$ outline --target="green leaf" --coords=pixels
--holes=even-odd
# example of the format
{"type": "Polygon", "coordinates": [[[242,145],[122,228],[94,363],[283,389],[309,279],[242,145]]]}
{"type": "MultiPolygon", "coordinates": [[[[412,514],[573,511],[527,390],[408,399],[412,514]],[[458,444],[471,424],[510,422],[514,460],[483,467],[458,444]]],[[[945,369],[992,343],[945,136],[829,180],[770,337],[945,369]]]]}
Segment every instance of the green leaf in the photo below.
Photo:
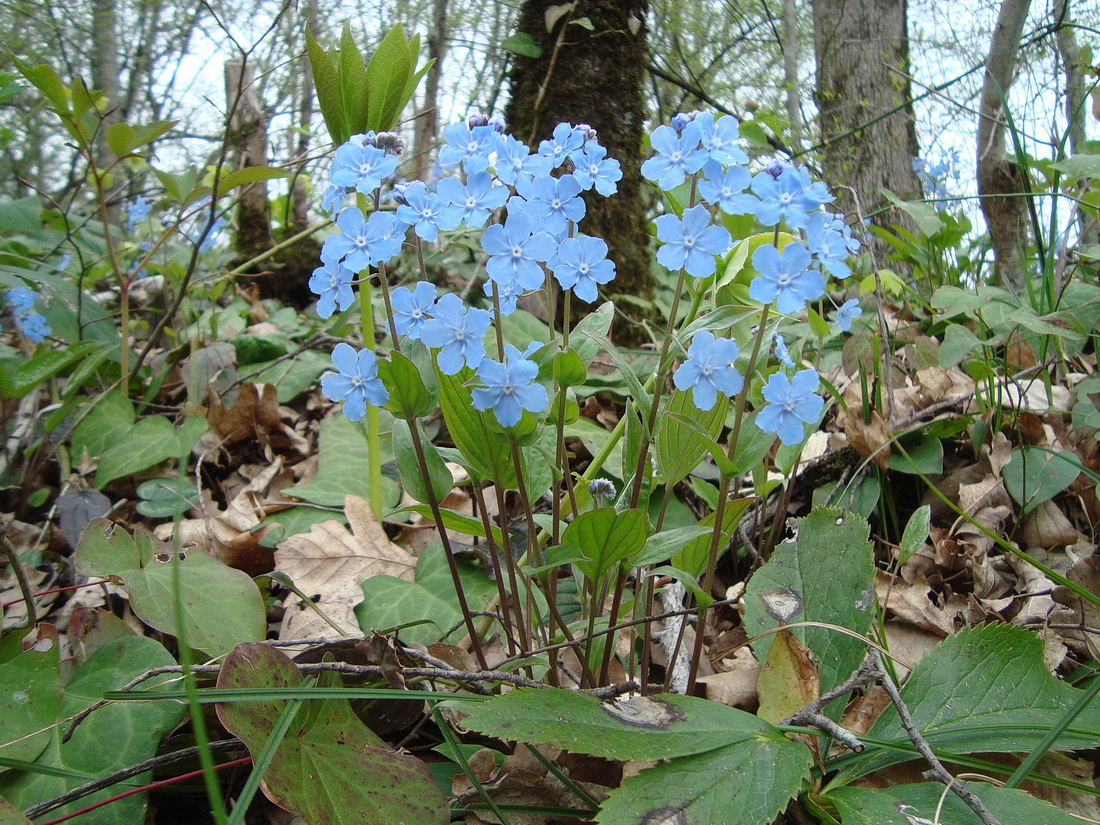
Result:
{"type": "Polygon", "coordinates": [[[742,120],[739,125],[739,135],[752,145],[758,148],[766,149],[770,146],[767,135],[760,123],[754,120],[742,120]]]}
{"type": "Polygon", "coordinates": [[[318,44],[307,26],[305,37],[319,107],[328,129],[331,140],[337,145],[344,143],[350,135],[345,131],[340,106],[340,97],[337,67],[331,55],[318,44]]]}
{"type": "Polygon", "coordinates": [[[92,408],[74,430],[72,445],[74,457],[79,458],[85,449],[92,458],[102,455],[112,444],[119,443],[127,432],[132,428],[136,417],[133,405],[125,394],[116,390],[98,397],[92,408]]]}
{"type": "Polygon", "coordinates": [[[130,125],[124,122],[111,124],[106,133],[106,140],[108,147],[115,156],[120,158],[130,154],[136,138],[136,132],[130,125]]]}
{"type": "MultiPolygon", "coordinates": [[[[60,740],[66,724],[52,728],[47,747],[39,756],[34,766],[50,773],[8,771],[0,775],[0,796],[21,809],[55,797],[94,778],[105,776],[154,757],[162,737],[176,726],[183,716],[183,707],[175,702],[149,702],[137,704],[108,703],[91,714],[76,728],[72,738],[63,745],[60,740]]],[[[159,643],[147,637],[123,636],[96,650],[64,686],[57,720],[68,719],[152,668],[175,665],[175,660],[159,643]]],[[[80,817],[91,825],[130,825],[145,821],[147,795],[143,792],[124,797],[80,817]]],[[[143,787],[151,781],[151,773],[143,773],[121,781],[51,812],[52,817],[72,816],[81,809],[143,787]]],[[[171,676],[161,676],[142,683],[142,690],[156,691],[171,676]]]]}
{"type": "Polygon", "coordinates": [[[710,535],[713,531],[713,527],[697,524],[662,531],[651,536],[647,539],[641,552],[630,560],[634,566],[641,566],[655,564],[669,559],[682,550],[687,543],[701,536],[710,535]]]}
{"type": "Polygon", "coordinates": [[[579,545],[590,561],[577,563],[577,567],[591,582],[598,582],[602,576],[619,562],[629,558],[642,550],[647,538],[647,518],[644,512],[637,510],[627,510],[620,512],[610,507],[600,507],[582,514],[573,520],[562,534],[562,543],[579,545]]]}
{"type": "MultiPolygon", "coordinates": [[[[386,825],[403,821],[439,825],[449,822],[449,806],[421,759],[393,750],[360,721],[345,698],[306,700],[301,712],[297,714],[263,776],[263,792],[279,806],[300,816],[304,821],[332,825],[386,825]]],[[[286,655],[268,645],[248,644],[239,646],[227,658],[219,674],[218,687],[242,689],[299,687],[302,674],[286,655]]],[[[255,759],[263,750],[285,705],[279,700],[225,703],[216,707],[223,725],[246,744],[255,759]]]]}
{"type": "Polygon", "coordinates": [[[339,84],[339,102],[342,115],[344,142],[353,134],[363,133],[368,131],[370,95],[370,87],[365,62],[352,36],[349,24],[345,24],[341,35],[339,51],[337,58],[337,68],[339,84]]]}
{"type": "Polygon", "coordinates": [[[591,311],[577,322],[571,333],[570,347],[577,352],[583,364],[590,364],[600,347],[598,339],[607,337],[614,315],[614,304],[608,301],[591,311]]]}
{"type": "MultiPolygon", "coordinates": [[[[941,825],[980,825],[981,819],[954,793],[944,794],[944,785],[929,782],[906,785],[896,785],[881,789],[842,787],[829,792],[822,799],[833,804],[845,825],[911,825],[919,821],[937,822],[941,825]]],[[[1002,788],[986,782],[970,782],[969,787],[983,802],[992,815],[1003,825],[1079,825],[1080,821],[1047,802],[1033,797],[1021,790],[1002,788]]]]}
{"type": "MultiPolygon", "coordinates": [[[[706,534],[693,539],[680,551],[672,557],[672,565],[693,575],[697,578],[703,574],[708,564],[712,540],[711,538],[717,514],[716,509],[700,520],[699,526],[708,528],[706,534]]],[[[733,537],[734,532],[740,520],[752,502],[750,497],[728,501],[724,507],[719,548],[728,546],[733,537]]]]}
{"type": "Polygon", "coordinates": [[[645,391],[637,375],[616,347],[609,340],[597,337],[588,332],[583,332],[585,337],[593,341],[610,355],[620,370],[620,374],[630,391],[631,395],[641,414],[643,423],[647,422],[652,402],[650,394],[645,391]]]}
{"type": "Polygon", "coordinates": [[[594,24],[592,22],[588,17],[581,17],[570,21],[568,25],[576,25],[591,32],[595,30],[594,24]]]}
{"type": "Polygon", "coordinates": [[[449,432],[456,446],[469,464],[472,474],[482,480],[492,480],[504,488],[514,488],[516,482],[508,445],[490,437],[485,418],[486,414],[473,409],[471,391],[465,384],[474,374],[471,370],[465,368],[453,376],[438,374],[439,386],[439,405],[449,432]]]}
{"type": "Polygon", "coordinates": [[[944,225],[934,206],[920,201],[903,201],[884,187],[880,192],[895,205],[910,216],[923,236],[927,238],[936,234],[944,225]]]}
{"type": "Polygon", "coordinates": [[[702,589],[698,583],[697,576],[693,575],[674,567],[665,565],[656,568],[647,575],[654,577],[668,576],[679,582],[695,596],[697,604],[705,608],[714,603],[715,598],[702,589]]]}
{"type": "Polygon", "coordinates": [[[169,459],[187,455],[207,426],[206,420],[200,416],[188,416],[182,426],[176,429],[165,416],[151,416],[138,422],[115,441],[102,453],[95,479],[96,488],[101,489],[113,480],[141,471],[169,459]]]}
{"type": "MultiPolygon", "coordinates": [[[[403,641],[429,645],[439,640],[442,635],[461,623],[463,619],[443,546],[435,543],[424,550],[417,562],[414,583],[388,575],[375,575],[361,584],[365,599],[354,609],[360,627],[367,634],[373,629],[386,630],[412,623],[421,623],[399,631],[403,641]]],[[[479,567],[469,562],[457,561],[465,597],[471,610],[486,610],[497,596],[497,587],[479,567]]],[[[463,626],[450,641],[454,641],[466,634],[463,626]]]]}
{"type": "MultiPolygon", "coordinates": [[[[1026,629],[1005,625],[984,625],[963,631],[942,641],[919,661],[900,692],[918,729],[943,759],[950,753],[999,752],[1029,752],[1076,702],[1082,692],[1055,678],[1043,662],[1043,641],[1026,629]]],[[[892,705],[885,710],[868,733],[868,739],[896,743],[901,747],[868,746],[867,751],[836,760],[843,781],[915,757],[909,740],[892,705]]],[[[1094,703],[1085,709],[1054,745],[1054,750],[1075,750],[1095,747],[1100,741],[1100,707],[1094,703]]]]}
{"type": "Polygon", "coordinates": [[[0,696],[4,697],[4,711],[0,716],[0,757],[10,759],[33,760],[47,747],[51,737],[51,726],[57,718],[61,703],[61,681],[59,661],[59,649],[57,641],[44,636],[30,649],[23,652],[0,666],[0,696]]]}
{"type": "Polygon", "coordinates": [[[553,378],[556,384],[561,387],[571,387],[583,384],[587,377],[587,371],[584,363],[577,352],[572,347],[555,354],[553,360],[553,378]]]}
{"type": "Polygon", "coordinates": [[[25,363],[16,369],[11,391],[12,397],[21,398],[33,389],[102,346],[99,342],[85,341],[74,343],[64,350],[41,349],[25,363]]]}
{"type": "Polygon", "coordinates": [[[946,329],[938,353],[939,365],[944,369],[950,369],[968,358],[980,354],[983,342],[966,327],[960,324],[949,324],[946,329]]]}
{"type": "Polygon", "coordinates": [[[708,453],[710,443],[717,439],[724,425],[729,399],[721,396],[709,411],[700,411],[696,408],[690,391],[674,390],[664,414],[659,416],[655,436],[655,453],[658,469],[666,485],[675,485],[695,469],[708,453]],[[679,419],[686,415],[709,437],[709,441],[687,426],[679,419]]]}
{"type": "Polygon", "coordinates": [[[735,477],[748,472],[762,463],[776,441],[774,433],[765,431],[755,425],[759,410],[744,414],[732,461],[731,477],[735,477]]]}
{"type": "Polygon", "coordinates": [[[389,392],[390,398],[385,407],[401,418],[414,418],[426,415],[434,408],[433,400],[416,365],[400,352],[392,351],[389,359],[378,360],[378,375],[389,392]]]}
{"type": "MultiPolygon", "coordinates": [[[[368,446],[364,429],[359,423],[350,421],[341,413],[324,419],[320,426],[317,476],[282,491],[287,494],[316,505],[342,508],[347,494],[354,494],[370,501],[370,486],[367,460],[368,446]]],[[[396,506],[401,492],[392,480],[384,476],[382,494],[385,507],[396,506]]],[[[390,460],[388,446],[383,443],[384,451],[380,459],[383,463],[390,460]]]]}
{"type": "Polygon", "coordinates": [[[198,504],[199,496],[194,484],[184,479],[174,478],[149,479],[137,487],[137,494],[141,499],[136,508],[139,513],[151,518],[171,518],[186,513],[188,509],[198,504]]]}
{"type": "Polygon", "coordinates": [[[162,120],[160,121],[153,121],[147,124],[135,126],[135,137],[131,147],[131,151],[152,142],[167,132],[179,122],[175,120],[162,120]]]}
{"type": "Polygon", "coordinates": [[[76,562],[85,572],[102,577],[117,576],[128,592],[132,609],[147,624],[166,633],[178,635],[178,623],[174,608],[174,592],[178,583],[189,645],[212,655],[225,654],[240,642],[262,640],[266,633],[266,611],[255,583],[245,573],[228,567],[201,550],[180,553],[178,560],[173,561],[173,554],[144,528],[138,528],[133,537],[104,518],[91,520],[81,535],[76,552],[76,562]]]}
{"type": "Polygon", "coordinates": [[[289,175],[286,171],[266,166],[248,166],[231,172],[219,180],[218,190],[220,194],[225,194],[233,189],[247,184],[276,179],[285,178],[289,175]]]}
{"type": "Polygon", "coordinates": [[[903,441],[901,445],[906,451],[908,458],[898,450],[892,453],[889,460],[889,469],[899,472],[915,475],[921,473],[928,475],[937,475],[943,473],[943,447],[940,439],[930,435],[925,435],[916,440],[903,441]]]}
{"type": "MultiPolygon", "coordinates": [[[[425,481],[416,453],[409,424],[405,421],[398,419],[393,422],[392,443],[395,457],[405,491],[415,500],[429,504],[428,486],[425,481]]],[[[420,434],[420,442],[428,471],[429,481],[435,502],[441,502],[448,494],[453,486],[453,478],[432,442],[420,434]]]]}
{"type": "Polygon", "coordinates": [[[501,47],[506,51],[525,57],[532,59],[537,59],[541,57],[543,53],[543,49],[535,43],[534,39],[528,33],[522,32],[516,32],[505,38],[501,43],[501,47]]]}
{"type": "Polygon", "coordinates": [[[829,324],[811,307],[807,307],[807,317],[811,331],[815,336],[821,339],[827,338],[830,331],[829,324]]]}
{"type": "MultiPolygon", "coordinates": [[[[483,522],[478,518],[444,508],[440,508],[440,515],[447,530],[479,538],[486,538],[483,522]]],[[[426,505],[409,505],[394,511],[391,515],[414,512],[431,521],[433,520],[433,515],[430,507],[426,505]]],[[[499,546],[502,541],[502,535],[499,527],[490,522],[492,536],[499,546]]]]}
{"type": "Polygon", "coordinates": [[[1008,464],[1002,469],[1002,476],[1007,490],[1014,500],[1022,506],[1022,513],[1025,514],[1064,490],[1075,481],[1080,472],[1076,457],[1069,453],[1052,453],[1040,448],[1026,447],[1013,452],[1008,464]]]}
{"type": "MultiPolygon", "coordinates": [[[[744,600],[746,632],[752,636],[795,621],[815,621],[841,626],[860,634],[868,633],[875,609],[873,547],[868,541],[869,526],[862,518],[848,511],[819,507],[803,518],[793,520],[797,537],[777,545],[770,560],[750,578],[744,600]],[[774,605],[780,599],[799,606],[793,614],[777,617],[774,605]]],[[[863,660],[866,648],[860,640],[827,628],[802,627],[791,630],[795,636],[811,650],[818,664],[823,694],[847,679],[863,660]]],[[[773,636],[767,635],[753,643],[753,650],[759,662],[765,661],[773,636]]]]}
{"type": "Polygon", "coordinates": [[[47,64],[41,64],[34,66],[14,56],[13,61],[20,72],[53,106],[56,113],[63,114],[69,111],[69,94],[56,71],[47,64]]]}
{"type": "Polygon", "coordinates": [[[1083,153],[1074,155],[1061,161],[1051,163],[1052,167],[1065,173],[1072,179],[1100,179],[1100,155],[1083,153]]]}
{"type": "Polygon", "coordinates": [[[96,348],[83,355],[67,379],[61,394],[62,399],[66,400],[70,399],[89,382],[99,368],[110,355],[115,346],[105,342],[97,344],[96,348]]]}
{"type": "Polygon", "coordinates": [[[394,128],[407,101],[404,95],[407,82],[414,69],[408,42],[401,26],[397,24],[385,35],[372,56],[366,71],[369,91],[368,104],[368,128],[377,131],[389,131],[394,128]]]}
{"type": "Polygon", "coordinates": [[[903,566],[911,557],[925,542],[929,538],[930,524],[930,505],[923,505],[913,513],[906,525],[899,547],[898,563],[903,566]]]}

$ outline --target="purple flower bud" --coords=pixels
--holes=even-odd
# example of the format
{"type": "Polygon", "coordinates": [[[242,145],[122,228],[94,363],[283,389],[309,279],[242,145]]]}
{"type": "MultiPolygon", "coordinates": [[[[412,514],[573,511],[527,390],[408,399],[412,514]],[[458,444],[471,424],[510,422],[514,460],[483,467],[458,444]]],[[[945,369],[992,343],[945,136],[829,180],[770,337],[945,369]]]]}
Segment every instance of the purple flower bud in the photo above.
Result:
{"type": "Polygon", "coordinates": [[[393,201],[400,205],[408,206],[408,202],[405,195],[409,185],[408,183],[403,182],[401,183],[395,183],[392,188],[390,195],[393,201]]]}
{"type": "Polygon", "coordinates": [[[472,129],[476,127],[488,125],[491,122],[488,116],[480,112],[469,113],[466,119],[467,128],[472,129]]]}
{"type": "Polygon", "coordinates": [[[763,171],[772,177],[777,179],[786,167],[779,160],[773,159],[767,163],[763,171]]]}
{"type": "Polygon", "coordinates": [[[386,153],[394,155],[401,155],[404,150],[404,143],[402,138],[397,133],[391,132],[380,132],[375,137],[375,145],[386,153]]]}
{"type": "Polygon", "coordinates": [[[683,113],[678,113],[671,118],[671,125],[677,134],[681,134],[688,125],[696,118],[699,113],[698,111],[683,113]]]}
{"type": "Polygon", "coordinates": [[[503,134],[506,129],[506,124],[504,118],[498,115],[495,115],[489,118],[486,125],[492,126],[496,132],[503,134]]]}
{"type": "Polygon", "coordinates": [[[574,130],[582,135],[585,141],[596,141],[598,137],[597,131],[591,125],[582,123],[575,126],[574,130]]]}

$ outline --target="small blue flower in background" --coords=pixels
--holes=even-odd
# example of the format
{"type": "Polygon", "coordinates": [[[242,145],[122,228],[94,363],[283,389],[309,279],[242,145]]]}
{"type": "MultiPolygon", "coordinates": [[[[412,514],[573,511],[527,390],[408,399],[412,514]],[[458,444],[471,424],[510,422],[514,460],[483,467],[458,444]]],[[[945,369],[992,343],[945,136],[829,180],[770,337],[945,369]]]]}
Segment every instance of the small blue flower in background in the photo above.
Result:
{"type": "Polygon", "coordinates": [[[310,291],[319,296],[317,314],[322,318],[329,318],[338,307],[341,311],[350,308],[356,299],[350,285],[355,273],[339,262],[327,262],[313,271],[308,284],[310,291]]]}
{"type": "Polygon", "coordinates": [[[775,301],[779,312],[786,314],[801,310],[807,301],[816,299],[824,293],[826,284],[824,275],[816,270],[810,270],[811,255],[801,243],[789,243],[781,253],[771,243],[760,247],[752,255],[753,266],[760,273],[750,284],[749,294],[752,299],[766,304],[775,301]]]}
{"type": "Polygon", "coordinates": [[[809,201],[816,204],[816,208],[832,202],[836,199],[829,191],[825,181],[814,181],[811,176],[810,171],[806,166],[793,167],[798,173],[802,186],[803,196],[809,201]]]}
{"type": "Polygon", "coordinates": [[[740,139],[738,123],[735,117],[725,115],[716,119],[712,113],[702,113],[694,120],[700,130],[702,147],[711,159],[722,164],[747,164],[749,159],[739,144],[740,139]]]}
{"type": "Polygon", "coordinates": [[[694,277],[708,277],[716,271],[715,255],[723,254],[732,242],[730,234],[724,227],[710,225],[710,214],[706,207],[700,204],[684,211],[682,220],[671,214],[663,215],[655,219],[658,239],[665,243],[658,251],[658,261],[668,269],[674,271],[683,268],[694,277]]]}
{"type": "Polygon", "coordinates": [[[693,403],[700,411],[708,411],[714,406],[718,394],[729,397],[741,391],[744,383],[743,378],[732,365],[738,354],[738,348],[735,342],[727,338],[716,339],[710,331],[702,331],[695,334],[688,350],[688,359],[676,371],[673,377],[674,385],[682,391],[692,390],[693,403]]]}
{"type": "Polygon", "coordinates": [[[803,179],[797,168],[786,166],[776,177],[767,171],[756,174],[752,182],[752,190],[760,199],[756,212],[757,219],[765,226],[774,226],[784,220],[790,227],[801,228],[805,226],[808,212],[818,208],[822,204],[816,198],[816,194],[805,191],[803,179]]]}
{"type": "Polygon", "coordinates": [[[496,295],[501,315],[507,316],[516,311],[518,298],[522,296],[526,290],[516,280],[506,281],[485,280],[482,284],[483,291],[488,298],[492,299],[496,295]]]}
{"type": "Polygon", "coordinates": [[[573,155],[575,167],[573,175],[584,191],[594,188],[598,193],[606,197],[617,192],[617,182],[623,177],[618,160],[606,158],[606,149],[597,143],[591,141],[586,143],[582,151],[573,155]]]}
{"type": "Polygon", "coordinates": [[[788,368],[793,368],[796,366],[790,355],[785,341],[781,334],[776,331],[773,334],[773,344],[776,357],[782,365],[788,368]]]}
{"type": "Polygon", "coordinates": [[[447,168],[461,163],[468,174],[483,172],[488,168],[490,155],[497,149],[501,134],[491,124],[469,126],[467,122],[461,121],[444,128],[443,135],[446,145],[441,148],[438,156],[440,164],[447,168]]]}
{"type": "Polygon", "coordinates": [[[508,197],[507,187],[493,185],[492,176],[486,172],[467,175],[466,185],[462,184],[457,178],[449,177],[442,179],[439,183],[437,189],[440,199],[446,204],[445,213],[450,221],[456,216],[470,228],[483,227],[493,210],[503,205],[508,197]]]}
{"type": "Polygon", "coordinates": [[[337,148],[331,170],[331,182],[338,186],[353,188],[361,194],[368,195],[381,186],[382,179],[393,174],[396,169],[398,161],[396,156],[387,154],[381,149],[368,143],[358,145],[352,140],[337,148]]]}
{"type": "Polygon", "coordinates": [[[615,277],[615,264],[606,258],[608,250],[607,244],[601,239],[582,234],[562,241],[551,266],[554,275],[563,289],[572,289],[576,296],[589,303],[596,301],[598,297],[597,286],[610,282],[615,277]]]}
{"type": "Polygon", "coordinates": [[[757,415],[756,424],[762,431],[776,433],[784,445],[798,444],[804,437],[803,423],[816,423],[821,415],[824,400],[815,394],[820,386],[820,378],[814,369],[805,369],[796,373],[792,379],[781,373],[774,373],[761,393],[768,403],[757,415]]]}
{"type": "Polygon", "coordinates": [[[502,426],[511,427],[519,421],[524,410],[534,413],[542,412],[549,404],[547,388],[533,382],[538,373],[538,366],[512,345],[504,345],[505,357],[503,363],[487,358],[483,359],[477,369],[477,376],[487,387],[472,389],[473,406],[480,411],[492,410],[495,417],[502,426]]]}
{"type": "Polygon", "coordinates": [[[321,378],[322,393],[332,401],[344,401],[344,412],[349,420],[358,421],[366,414],[366,403],[382,407],[389,399],[389,394],[378,375],[378,368],[375,354],[367,348],[358,352],[347,343],[338,343],[334,349],[331,358],[337,372],[327,374],[321,378]]]}
{"type": "Polygon", "coordinates": [[[555,126],[552,139],[540,141],[538,154],[549,159],[552,164],[552,168],[559,166],[574,152],[582,147],[585,141],[585,132],[579,131],[571,124],[563,122],[555,126]]]}
{"type": "Polygon", "coordinates": [[[525,211],[512,210],[504,224],[494,224],[485,229],[481,239],[482,248],[491,256],[485,266],[490,279],[502,284],[514,282],[524,289],[538,289],[544,283],[544,273],[537,261],[548,261],[555,253],[558,244],[545,232],[534,232],[534,219],[525,211]]]}
{"type": "Polygon", "coordinates": [[[435,309],[435,297],[436,293],[434,285],[428,282],[421,281],[416,284],[413,290],[403,287],[395,288],[390,296],[395,328],[398,334],[415,340],[420,338],[421,329],[435,309]]]}
{"type": "Polygon", "coordinates": [[[412,226],[417,236],[429,242],[437,240],[439,230],[447,231],[456,228],[463,218],[452,210],[445,210],[444,204],[436,194],[429,191],[422,181],[414,181],[406,186],[401,196],[403,202],[396,211],[397,219],[407,225],[412,226]]]}
{"type": "Polygon", "coordinates": [[[335,220],[343,204],[347,191],[345,187],[334,184],[331,184],[326,188],[322,198],[321,207],[323,212],[327,214],[330,220],[335,220]]]}
{"type": "Polygon", "coordinates": [[[501,182],[514,186],[518,180],[549,175],[553,167],[553,162],[550,158],[531,153],[526,144],[511,135],[502,135],[498,147],[496,169],[497,176],[501,182]]]}
{"type": "Polygon", "coordinates": [[[476,308],[466,308],[459,297],[452,293],[446,293],[437,302],[433,317],[421,326],[421,339],[427,346],[440,349],[437,360],[440,370],[447,375],[453,375],[460,371],[464,364],[477,365],[484,356],[484,347],[482,339],[488,330],[492,317],[488,311],[476,308]]]}
{"type": "Polygon", "coordinates": [[[573,175],[567,174],[558,178],[542,177],[517,181],[517,191],[527,202],[526,211],[540,229],[553,235],[560,236],[568,230],[569,222],[577,223],[584,217],[586,210],[585,202],[578,196],[582,189],[581,185],[573,175]]]}
{"type": "Polygon", "coordinates": [[[15,321],[21,332],[27,339],[35,343],[39,343],[46,337],[50,335],[52,331],[46,319],[41,315],[35,312],[27,312],[25,315],[15,315],[15,321]]]}
{"type": "Polygon", "coordinates": [[[128,208],[127,219],[127,229],[132,232],[135,226],[146,219],[150,214],[152,203],[151,199],[140,196],[136,196],[128,208]]]}
{"type": "Polygon", "coordinates": [[[851,271],[847,263],[848,257],[859,248],[859,241],[851,237],[850,229],[844,224],[842,217],[822,211],[811,213],[808,217],[805,229],[807,246],[813,258],[826,271],[840,279],[849,278],[851,271]]]}
{"type": "Polygon", "coordinates": [[[659,126],[652,132],[651,145],[659,154],[644,161],[641,167],[641,173],[646,179],[655,181],[662,190],[670,191],[685,181],[686,175],[698,172],[707,158],[707,153],[700,148],[700,133],[698,127],[694,121],[686,125],[679,135],[671,126],[659,126]]]}
{"type": "Polygon", "coordinates": [[[204,253],[210,250],[218,240],[220,234],[227,224],[227,220],[223,217],[216,218],[203,237],[203,231],[206,227],[206,218],[204,217],[199,225],[192,231],[187,233],[186,236],[191,243],[198,244],[198,252],[204,253]]]}
{"type": "Polygon", "coordinates": [[[858,299],[849,299],[842,304],[837,310],[836,317],[833,325],[834,329],[841,331],[849,331],[853,321],[862,315],[862,310],[858,303],[858,299]]]}
{"type": "Polygon", "coordinates": [[[752,176],[744,166],[731,166],[723,173],[714,161],[704,165],[704,173],[708,176],[699,180],[698,191],[704,201],[718,205],[725,214],[737,215],[754,214],[758,203],[758,198],[744,191],[751,185],[752,176]]]}
{"type": "Polygon", "coordinates": [[[25,287],[16,287],[6,291],[5,296],[8,303],[15,311],[22,310],[29,310],[33,307],[36,296],[34,292],[25,287]]]}

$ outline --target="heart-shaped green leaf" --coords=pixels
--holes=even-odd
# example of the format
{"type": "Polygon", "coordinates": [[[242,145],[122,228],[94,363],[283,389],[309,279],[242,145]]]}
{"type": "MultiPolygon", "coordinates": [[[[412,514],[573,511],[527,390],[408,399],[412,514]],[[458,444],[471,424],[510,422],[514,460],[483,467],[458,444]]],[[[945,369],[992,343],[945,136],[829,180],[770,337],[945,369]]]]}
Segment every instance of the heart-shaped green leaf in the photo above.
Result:
{"type": "Polygon", "coordinates": [[[1026,513],[1066,489],[1077,477],[1080,471],[1076,457],[1068,453],[1054,453],[1037,447],[1025,447],[1020,450],[1014,451],[1009,462],[1001,471],[1007,492],[1022,506],[1022,512],[1026,513]]]}

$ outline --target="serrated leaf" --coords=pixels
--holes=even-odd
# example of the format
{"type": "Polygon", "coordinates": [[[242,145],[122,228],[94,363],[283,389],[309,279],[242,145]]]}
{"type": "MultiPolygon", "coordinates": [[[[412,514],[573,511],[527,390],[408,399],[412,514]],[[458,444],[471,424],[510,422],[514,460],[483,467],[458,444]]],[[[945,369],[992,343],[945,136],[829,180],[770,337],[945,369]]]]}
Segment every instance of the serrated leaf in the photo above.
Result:
{"type": "Polygon", "coordinates": [[[598,582],[603,575],[621,561],[628,559],[642,549],[647,538],[647,517],[641,510],[618,511],[610,507],[600,507],[582,514],[573,520],[562,534],[562,543],[578,545],[590,561],[577,563],[577,567],[591,582],[598,582]]]}
{"type": "Polygon", "coordinates": [[[1025,447],[1013,452],[1008,464],[1002,468],[1002,476],[1006,489],[1016,502],[1022,505],[1022,513],[1026,514],[1036,507],[1064,490],[1075,481],[1080,472],[1076,457],[1069,453],[1052,453],[1040,448],[1025,447]]]}
{"type": "MultiPolygon", "coordinates": [[[[769,603],[780,595],[797,603],[801,608],[782,622],[814,621],[838,625],[863,635],[868,632],[875,608],[873,547],[868,541],[869,527],[865,520],[850,512],[838,509],[819,507],[803,518],[793,520],[797,534],[795,539],[778,545],[769,561],[750,578],[744,600],[746,632],[753,636],[780,626],[780,620],[769,603]]],[[[800,627],[792,630],[795,636],[812,651],[819,667],[822,693],[828,691],[848,678],[865,657],[865,645],[858,639],[826,628],[800,627]]],[[[772,638],[769,634],[753,643],[753,651],[759,661],[766,661],[772,638]]]]}
{"type": "Polygon", "coordinates": [[[385,35],[372,56],[366,71],[369,91],[367,128],[377,131],[389,131],[394,128],[405,104],[404,93],[409,76],[414,69],[408,43],[401,25],[397,24],[385,35]]]}
{"type": "MultiPolygon", "coordinates": [[[[881,789],[842,787],[829,792],[824,799],[833,804],[845,825],[913,825],[921,820],[947,825],[980,825],[981,819],[954,793],[944,794],[944,785],[929,782],[905,785],[896,785],[881,789]]],[[[1021,790],[1004,788],[985,782],[971,782],[969,788],[978,796],[1001,825],[1078,825],[1081,821],[1047,802],[1033,797],[1021,790]]]]}
{"type": "Polygon", "coordinates": [[[429,476],[426,481],[416,453],[409,424],[402,420],[398,419],[393,422],[392,442],[395,458],[405,491],[414,499],[425,504],[429,503],[429,484],[436,502],[443,501],[453,486],[453,478],[432,442],[420,434],[420,443],[429,476]]]}
{"type": "MultiPolygon", "coordinates": [[[[404,822],[444,825],[449,821],[449,806],[422,760],[393,750],[360,721],[345,698],[306,700],[304,709],[296,716],[264,774],[262,789],[269,799],[308,822],[327,825],[383,825],[404,822]]],[[[241,645],[227,657],[218,677],[218,688],[256,688],[299,687],[303,675],[286,655],[266,644],[241,645]]],[[[275,700],[219,704],[216,711],[223,724],[246,744],[255,759],[265,747],[285,703],[275,700]]]]}

